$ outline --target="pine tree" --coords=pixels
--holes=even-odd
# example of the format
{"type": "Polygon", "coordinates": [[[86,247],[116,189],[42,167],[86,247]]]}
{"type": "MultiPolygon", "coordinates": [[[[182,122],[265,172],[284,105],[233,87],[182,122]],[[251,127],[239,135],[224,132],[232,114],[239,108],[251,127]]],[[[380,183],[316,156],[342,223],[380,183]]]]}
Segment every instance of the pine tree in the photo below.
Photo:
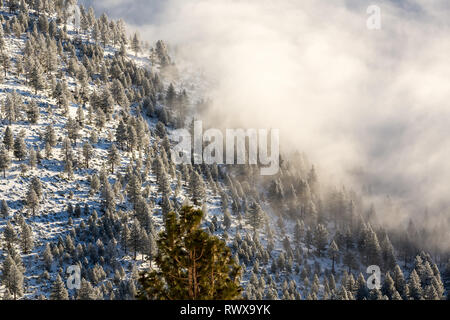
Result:
{"type": "Polygon", "coordinates": [[[135,220],[132,225],[129,236],[128,241],[128,248],[131,249],[134,255],[134,260],[136,260],[137,253],[141,251],[142,248],[143,250],[144,244],[143,246],[144,240],[143,233],[142,229],[138,220],[135,220]]]}
{"type": "Polygon", "coordinates": [[[240,273],[239,267],[232,257],[230,249],[223,242],[200,229],[203,214],[202,210],[195,210],[191,207],[183,207],[179,213],[179,219],[174,211],[168,214],[166,220],[166,228],[160,235],[158,242],[158,253],[155,258],[158,270],[143,273],[139,280],[142,286],[139,296],[142,299],[193,299],[197,300],[208,299],[234,299],[239,297],[242,289],[239,285],[240,273]]]}
{"type": "Polygon", "coordinates": [[[57,138],[53,127],[52,125],[48,125],[46,128],[46,130],[44,136],[44,140],[52,147],[56,146],[57,142],[57,138]]]}
{"type": "MultiPolygon", "coordinates": [[[[23,283],[24,279],[23,275],[23,271],[21,267],[17,265],[13,258],[8,261],[9,265],[7,270],[3,269],[3,283],[5,286],[13,296],[14,301],[15,300],[23,295],[23,283]]],[[[9,255],[7,259],[11,257],[9,255]]]]}
{"type": "Polygon", "coordinates": [[[328,242],[328,232],[325,226],[321,224],[318,224],[314,232],[314,243],[317,249],[318,253],[319,257],[324,249],[325,251],[326,246],[328,242]]]}
{"type": "Polygon", "coordinates": [[[73,118],[69,117],[66,123],[65,127],[67,131],[67,135],[70,140],[72,140],[72,142],[76,144],[76,142],[79,137],[79,132],[80,128],[79,123],[75,120],[73,118]]]}
{"type": "Polygon", "coordinates": [[[383,240],[380,245],[381,247],[381,253],[383,261],[384,268],[387,270],[392,270],[395,268],[396,264],[396,260],[394,252],[394,249],[387,235],[386,234],[383,240]]]}
{"type": "Polygon", "coordinates": [[[37,60],[34,64],[30,77],[30,83],[34,90],[36,95],[38,91],[39,91],[45,88],[45,81],[43,77],[43,71],[41,65],[37,60]]]}
{"type": "Polygon", "coordinates": [[[51,289],[50,299],[53,300],[67,300],[69,299],[68,292],[65,287],[65,285],[61,278],[59,274],[58,274],[55,281],[53,282],[52,291],[51,289]]]}
{"type": "Polygon", "coordinates": [[[35,217],[35,213],[39,205],[39,200],[34,189],[32,188],[30,188],[29,192],[28,192],[26,200],[27,206],[31,209],[33,217],[34,215],[35,217]]]}
{"type": "Polygon", "coordinates": [[[397,292],[394,281],[391,276],[389,272],[387,272],[385,277],[383,285],[381,289],[383,294],[387,296],[390,299],[392,299],[396,292],[397,292]]]}
{"type": "Polygon", "coordinates": [[[5,129],[4,135],[3,142],[8,151],[10,151],[11,147],[13,146],[14,140],[13,134],[9,126],[5,129]]]}
{"type": "Polygon", "coordinates": [[[422,288],[421,286],[420,279],[415,269],[414,268],[409,277],[408,284],[409,298],[415,300],[422,300],[423,296],[422,288]]]}
{"type": "Polygon", "coordinates": [[[356,282],[356,291],[355,296],[356,300],[363,300],[368,298],[369,292],[366,282],[362,273],[360,273],[356,282]]]}
{"type": "Polygon", "coordinates": [[[9,221],[8,221],[6,226],[4,229],[3,234],[6,245],[7,250],[10,251],[13,247],[15,243],[17,240],[17,235],[13,227],[9,221]]]}
{"type": "Polygon", "coordinates": [[[100,181],[97,175],[95,174],[94,174],[91,180],[90,185],[90,193],[93,194],[97,193],[100,187],[100,181]]]}
{"type": "Polygon", "coordinates": [[[35,124],[38,122],[39,118],[39,109],[37,104],[33,99],[28,105],[27,111],[28,121],[29,119],[30,123],[35,124]]]}
{"type": "Polygon", "coordinates": [[[404,300],[408,299],[408,287],[405,280],[403,273],[398,264],[394,267],[393,275],[393,279],[395,284],[396,289],[400,295],[404,300]]]}
{"type": "Polygon", "coordinates": [[[12,93],[8,93],[6,97],[6,99],[3,105],[3,113],[5,114],[5,118],[9,121],[9,124],[16,120],[18,115],[19,111],[20,98],[14,90],[12,93]]]}
{"type": "Polygon", "coordinates": [[[1,202],[0,209],[0,214],[3,218],[7,218],[9,215],[9,207],[6,201],[6,200],[3,199],[1,202]]]}
{"type": "Polygon", "coordinates": [[[53,263],[53,255],[50,248],[49,244],[47,242],[43,255],[43,259],[45,266],[48,271],[50,271],[51,267],[53,263]]]}
{"type": "Polygon", "coordinates": [[[92,146],[89,142],[85,142],[83,145],[83,155],[85,160],[85,164],[86,168],[89,168],[89,162],[94,156],[94,150],[92,146]]]}
{"type": "Polygon", "coordinates": [[[334,268],[336,260],[338,259],[339,255],[340,252],[338,247],[334,240],[333,240],[330,245],[328,249],[328,255],[332,261],[332,270],[333,274],[335,272],[335,268],[334,268]]]}
{"type": "Polygon", "coordinates": [[[343,259],[343,263],[347,266],[349,271],[350,271],[354,268],[356,263],[356,259],[354,253],[351,251],[347,251],[344,255],[343,259]]]}
{"type": "Polygon", "coordinates": [[[24,139],[20,136],[21,135],[17,136],[14,142],[14,156],[20,160],[20,161],[24,160],[27,154],[27,148],[24,139]]]}
{"type": "Polygon", "coordinates": [[[120,164],[120,155],[118,150],[114,143],[113,145],[112,143],[110,150],[109,148],[108,157],[108,162],[111,166],[111,171],[114,175],[114,167],[120,164]]]}
{"type": "Polygon", "coordinates": [[[142,186],[141,182],[139,178],[139,177],[133,174],[132,175],[127,185],[127,191],[128,199],[129,197],[131,203],[136,204],[141,196],[142,196],[142,190],[141,192],[142,186]]]}
{"type": "Polygon", "coordinates": [[[169,109],[173,109],[174,107],[175,102],[176,98],[176,94],[175,89],[172,83],[171,82],[167,90],[166,95],[166,102],[169,109]]]}
{"type": "Polygon", "coordinates": [[[40,200],[42,196],[43,193],[41,180],[36,176],[31,179],[31,184],[30,188],[33,188],[37,196],[38,200],[40,200]]]}
{"type": "Polygon", "coordinates": [[[190,190],[193,201],[195,205],[198,205],[203,199],[205,195],[205,187],[203,179],[200,175],[200,174],[193,170],[191,175],[190,186],[190,190]]]}
{"type": "Polygon", "coordinates": [[[139,38],[139,35],[136,33],[134,33],[134,35],[132,39],[131,45],[132,49],[135,53],[135,55],[136,57],[141,50],[141,46],[139,38]]]}
{"type": "Polygon", "coordinates": [[[5,148],[1,148],[0,151],[0,169],[1,171],[2,169],[4,178],[6,178],[6,170],[9,168],[11,161],[9,154],[9,153],[5,148]]]}
{"type": "Polygon", "coordinates": [[[127,140],[127,131],[125,125],[121,119],[116,130],[116,136],[115,134],[117,144],[119,145],[119,148],[123,150],[123,148],[127,140]]]}
{"type": "Polygon", "coordinates": [[[34,148],[31,148],[28,157],[29,155],[29,165],[31,168],[35,168],[37,163],[37,159],[36,150],[35,152],[34,148]]]}
{"type": "Polygon", "coordinates": [[[32,228],[25,223],[24,223],[21,228],[20,243],[24,254],[27,254],[31,252],[34,246],[34,242],[32,228]]]}
{"type": "Polygon", "coordinates": [[[263,211],[258,203],[254,203],[251,207],[249,211],[246,216],[247,221],[253,228],[254,232],[260,228],[262,227],[264,221],[265,215],[263,211]]]}
{"type": "Polygon", "coordinates": [[[77,295],[77,299],[80,300],[96,300],[97,298],[97,296],[95,290],[90,282],[83,278],[81,281],[80,288],[78,291],[77,295]]]}
{"type": "Polygon", "coordinates": [[[224,212],[224,214],[223,223],[226,230],[230,228],[231,226],[231,217],[229,211],[226,209],[224,212]]]}

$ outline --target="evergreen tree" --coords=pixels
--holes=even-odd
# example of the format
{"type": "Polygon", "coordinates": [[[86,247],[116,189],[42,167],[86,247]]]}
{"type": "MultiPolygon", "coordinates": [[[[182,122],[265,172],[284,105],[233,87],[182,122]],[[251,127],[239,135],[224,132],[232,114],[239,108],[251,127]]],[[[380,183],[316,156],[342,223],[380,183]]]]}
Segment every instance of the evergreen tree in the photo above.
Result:
{"type": "Polygon", "coordinates": [[[251,207],[249,211],[246,216],[247,221],[253,228],[254,232],[260,228],[262,227],[264,221],[265,215],[263,211],[258,203],[254,203],[251,207]]]}
{"type": "Polygon", "coordinates": [[[229,211],[226,209],[224,212],[224,214],[223,223],[226,230],[230,228],[231,224],[231,217],[229,211]]]}
{"type": "Polygon", "coordinates": [[[114,167],[120,164],[120,155],[118,150],[114,143],[113,145],[112,143],[110,150],[109,148],[108,157],[108,163],[109,163],[111,167],[111,171],[114,175],[114,167]]]}
{"type": "Polygon", "coordinates": [[[387,296],[390,299],[392,299],[397,291],[395,287],[395,285],[394,281],[391,276],[389,272],[387,272],[385,277],[383,285],[381,289],[383,294],[387,296]]]}
{"type": "Polygon", "coordinates": [[[195,205],[198,205],[203,199],[205,195],[206,191],[205,192],[205,187],[203,179],[200,175],[200,174],[193,170],[191,175],[190,184],[190,190],[193,201],[195,205]]]}
{"type": "Polygon", "coordinates": [[[81,281],[80,288],[78,291],[77,295],[77,299],[80,300],[95,300],[98,298],[95,290],[90,282],[83,278],[81,281]]]}
{"type": "Polygon", "coordinates": [[[135,220],[131,227],[129,236],[128,241],[128,248],[131,249],[134,255],[134,260],[136,260],[137,253],[141,251],[144,247],[144,242],[143,231],[138,220],[135,220]]]}
{"type": "Polygon", "coordinates": [[[24,279],[22,267],[16,264],[16,262],[8,256],[6,261],[5,259],[4,265],[2,277],[3,277],[3,283],[5,286],[13,296],[14,301],[15,300],[23,295],[23,283],[24,279]],[[4,268],[6,263],[8,263],[8,268],[4,268]]]}
{"type": "Polygon", "coordinates": [[[409,298],[415,300],[422,300],[423,296],[422,288],[421,286],[420,279],[415,269],[414,268],[409,277],[408,284],[408,286],[409,298]]]}
{"type": "Polygon", "coordinates": [[[50,297],[51,300],[67,300],[69,299],[68,292],[65,287],[65,285],[61,278],[59,274],[56,276],[56,280],[53,283],[51,292],[50,297]]]}
{"type": "Polygon", "coordinates": [[[116,130],[116,141],[119,146],[119,148],[123,150],[123,148],[127,140],[127,131],[125,125],[121,119],[116,130]]]}
{"type": "Polygon", "coordinates": [[[4,135],[3,142],[8,151],[10,151],[11,147],[13,146],[14,140],[13,134],[9,126],[5,129],[4,135]]]}
{"type": "Polygon", "coordinates": [[[35,216],[36,209],[38,208],[39,204],[39,200],[34,189],[32,188],[30,188],[29,192],[28,192],[26,200],[27,206],[31,209],[33,217],[34,216],[35,216]]]}
{"type": "Polygon", "coordinates": [[[349,271],[350,271],[354,268],[356,263],[356,259],[354,253],[351,251],[347,251],[344,255],[343,259],[343,263],[347,266],[349,271]]]}
{"type": "Polygon", "coordinates": [[[20,243],[24,254],[27,254],[31,252],[34,246],[34,242],[32,228],[24,222],[21,227],[20,243]]]}
{"type": "Polygon", "coordinates": [[[408,299],[408,287],[405,280],[403,273],[398,264],[394,267],[393,275],[393,279],[395,284],[396,289],[400,295],[404,300],[408,299]]]}
{"type": "Polygon", "coordinates": [[[51,267],[53,263],[53,255],[50,248],[49,244],[47,243],[43,254],[43,258],[44,264],[47,270],[50,271],[51,267]]]}
{"type": "Polygon", "coordinates": [[[300,244],[301,240],[302,241],[304,234],[304,225],[303,220],[301,223],[298,219],[294,228],[294,237],[296,244],[300,244]]]}
{"type": "Polygon", "coordinates": [[[328,232],[325,226],[321,224],[318,224],[314,232],[314,243],[317,249],[318,253],[319,257],[324,249],[325,251],[326,246],[328,242],[328,232]]]}
{"type": "Polygon", "coordinates": [[[396,260],[394,252],[394,249],[387,235],[386,234],[383,240],[380,245],[381,247],[381,253],[383,261],[383,264],[386,270],[392,270],[395,268],[396,264],[396,260]]]}
{"type": "Polygon", "coordinates": [[[6,170],[9,168],[11,161],[9,154],[9,153],[5,148],[1,148],[0,151],[0,169],[1,171],[2,169],[4,178],[6,178],[6,170]]]}
{"type": "Polygon", "coordinates": [[[338,247],[334,240],[333,240],[330,245],[328,249],[328,255],[332,261],[332,270],[333,274],[335,272],[335,268],[334,268],[336,260],[337,260],[339,256],[339,252],[340,252],[338,247]]]}
{"type": "Polygon", "coordinates": [[[85,160],[85,164],[86,168],[89,168],[89,162],[94,156],[94,150],[92,146],[89,142],[85,142],[83,145],[83,155],[85,160]]]}
{"type": "Polygon", "coordinates": [[[362,273],[360,273],[356,282],[356,291],[355,296],[356,300],[363,300],[368,298],[369,292],[366,282],[362,273]]]}
{"type": "Polygon", "coordinates": [[[28,121],[29,119],[30,123],[35,124],[38,122],[39,118],[39,109],[37,104],[33,99],[28,105],[27,111],[28,121]]]}
{"type": "Polygon", "coordinates": [[[9,207],[6,201],[6,200],[3,199],[1,202],[0,209],[0,214],[3,218],[7,218],[9,215],[9,207]]]}
{"type": "Polygon", "coordinates": [[[13,227],[9,221],[8,221],[6,226],[4,229],[3,234],[6,245],[6,249],[9,251],[12,249],[17,240],[17,235],[13,227]]]}
{"type": "Polygon", "coordinates": [[[52,147],[56,146],[57,142],[57,138],[53,127],[52,125],[48,125],[46,128],[46,130],[44,136],[44,140],[52,147]]]}
{"type": "Polygon", "coordinates": [[[31,168],[35,168],[37,163],[37,155],[35,150],[33,149],[35,148],[31,148],[28,156],[29,158],[29,165],[31,168]]]}
{"type": "Polygon", "coordinates": [[[141,196],[142,196],[142,190],[141,192],[142,186],[141,182],[139,178],[139,177],[133,174],[132,175],[128,183],[127,188],[127,194],[129,198],[131,203],[136,204],[141,196]]]}
{"type": "Polygon", "coordinates": [[[43,77],[43,71],[41,65],[38,60],[36,61],[33,66],[32,71],[30,75],[30,83],[34,90],[35,90],[35,95],[39,91],[45,88],[45,81],[43,77]]]}
{"type": "Polygon", "coordinates": [[[90,185],[90,193],[93,194],[97,193],[100,187],[100,181],[97,175],[95,174],[94,174],[91,180],[90,185]]]}
{"type": "Polygon", "coordinates": [[[134,33],[131,44],[132,49],[137,57],[138,54],[141,50],[141,46],[139,38],[139,35],[136,33],[134,33]]]}
{"type": "Polygon", "coordinates": [[[141,299],[234,299],[240,296],[241,289],[239,285],[240,272],[239,267],[233,260],[230,249],[220,240],[199,229],[203,214],[202,210],[195,210],[191,207],[183,207],[179,213],[179,219],[174,211],[168,214],[166,220],[166,228],[160,235],[158,242],[158,253],[155,258],[158,270],[143,273],[140,279],[142,289],[139,295],[141,299]]]}
{"type": "Polygon", "coordinates": [[[27,154],[27,148],[24,139],[20,136],[21,135],[17,136],[14,142],[14,156],[20,160],[20,161],[24,160],[27,154]]]}

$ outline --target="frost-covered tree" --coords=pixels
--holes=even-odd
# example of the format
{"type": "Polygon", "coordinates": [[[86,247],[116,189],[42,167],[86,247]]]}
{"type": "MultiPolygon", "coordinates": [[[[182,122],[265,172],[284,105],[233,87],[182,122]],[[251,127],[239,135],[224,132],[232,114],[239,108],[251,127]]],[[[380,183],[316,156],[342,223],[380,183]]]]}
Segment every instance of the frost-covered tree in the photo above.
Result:
{"type": "Polygon", "coordinates": [[[37,101],[32,100],[28,105],[27,107],[27,111],[28,121],[29,119],[30,123],[35,124],[38,122],[40,113],[39,112],[39,108],[36,102],[37,101]]]}
{"type": "Polygon", "coordinates": [[[3,140],[3,142],[7,150],[10,151],[10,150],[13,146],[14,141],[14,137],[12,132],[9,126],[5,129],[3,140]]]}
{"type": "Polygon", "coordinates": [[[1,148],[0,151],[0,170],[3,171],[3,177],[6,178],[6,171],[9,167],[11,163],[11,158],[10,158],[8,150],[4,148],[1,148]]]}
{"type": "Polygon", "coordinates": [[[383,262],[383,265],[386,270],[392,270],[395,268],[396,264],[396,260],[395,256],[394,249],[388,236],[386,234],[380,245],[381,249],[381,254],[383,262]]]}
{"type": "Polygon", "coordinates": [[[21,247],[24,254],[27,254],[31,252],[34,246],[34,241],[33,234],[31,226],[30,226],[25,223],[23,223],[21,227],[20,240],[21,247]]]}
{"type": "Polygon", "coordinates": [[[1,202],[0,207],[0,214],[3,218],[7,218],[9,215],[9,207],[5,199],[4,198],[1,202]]]}
{"type": "Polygon", "coordinates": [[[423,297],[423,291],[421,286],[420,279],[415,269],[414,268],[409,277],[408,284],[408,288],[409,298],[415,300],[421,300],[423,297]]]}
{"type": "Polygon", "coordinates": [[[324,251],[328,243],[328,231],[324,225],[320,224],[318,224],[315,229],[314,234],[314,243],[317,249],[318,255],[320,256],[322,252],[323,251],[324,251]]]}
{"type": "Polygon", "coordinates": [[[27,147],[26,145],[23,137],[19,135],[20,136],[17,136],[14,142],[14,155],[17,159],[21,161],[25,159],[27,154],[27,147]]]}
{"type": "Polygon", "coordinates": [[[331,260],[332,258],[332,271],[334,274],[335,270],[335,263],[336,261],[339,257],[340,252],[338,247],[335,241],[333,240],[330,245],[328,249],[328,255],[331,260]]]}
{"type": "Polygon", "coordinates": [[[35,61],[35,62],[30,75],[30,83],[34,90],[36,95],[38,91],[45,89],[45,80],[43,76],[43,72],[42,67],[39,61],[35,61]]]}
{"type": "Polygon", "coordinates": [[[135,32],[132,39],[131,45],[132,49],[135,53],[135,55],[136,57],[141,50],[141,44],[138,33],[136,32],[135,32]]]}
{"type": "Polygon", "coordinates": [[[35,213],[39,205],[39,200],[34,189],[32,188],[29,189],[26,199],[26,201],[28,208],[32,211],[32,215],[35,216],[35,213]]]}
{"type": "Polygon", "coordinates": [[[120,154],[115,144],[112,144],[110,150],[109,148],[108,157],[108,162],[111,167],[111,173],[115,174],[114,173],[114,167],[119,165],[121,159],[120,154]]]}
{"type": "Polygon", "coordinates": [[[143,232],[143,231],[138,220],[135,220],[132,225],[130,229],[130,232],[128,240],[128,248],[132,251],[134,256],[133,257],[135,261],[136,259],[138,251],[139,252],[144,248],[144,244],[145,238],[143,232]]]}
{"type": "Polygon", "coordinates": [[[89,161],[93,158],[95,154],[94,150],[92,146],[89,142],[85,142],[83,145],[83,149],[82,150],[86,168],[89,168],[89,161]]]}
{"type": "Polygon", "coordinates": [[[59,274],[58,274],[52,286],[50,297],[51,300],[68,300],[69,298],[68,292],[63,281],[62,280],[59,274]]]}
{"type": "Polygon", "coordinates": [[[6,246],[6,248],[9,252],[13,247],[15,243],[16,243],[18,238],[16,233],[13,227],[9,221],[8,220],[7,224],[4,229],[3,234],[4,239],[6,246]]]}
{"type": "Polygon", "coordinates": [[[96,300],[98,299],[97,292],[89,281],[83,278],[81,281],[80,288],[77,293],[77,299],[80,300],[96,300]]]}
{"type": "Polygon", "coordinates": [[[205,185],[203,179],[200,175],[199,173],[194,170],[193,169],[191,176],[190,182],[189,185],[192,198],[193,202],[197,205],[200,204],[204,197],[206,193],[205,189],[205,185]]]}
{"type": "Polygon", "coordinates": [[[3,264],[2,283],[9,291],[13,295],[13,299],[15,300],[23,295],[24,285],[23,266],[17,265],[16,260],[12,259],[10,255],[8,255],[3,264]]]}

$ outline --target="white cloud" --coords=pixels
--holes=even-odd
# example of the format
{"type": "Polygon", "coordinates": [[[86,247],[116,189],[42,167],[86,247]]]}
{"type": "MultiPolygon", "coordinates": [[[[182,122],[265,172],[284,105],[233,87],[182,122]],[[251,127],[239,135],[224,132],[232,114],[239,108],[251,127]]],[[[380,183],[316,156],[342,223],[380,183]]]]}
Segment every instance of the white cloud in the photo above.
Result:
{"type": "Polygon", "coordinates": [[[422,212],[427,205],[434,212],[449,205],[447,192],[450,179],[450,140],[445,137],[450,134],[449,82],[450,60],[447,55],[450,50],[449,3],[442,0],[420,1],[349,1],[306,0],[298,1],[240,0],[98,1],[94,3],[114,17],[124,17],[127,22],[141,29],[140,35],[151,41],[164,39],[177,48],[179,62],[188,61],[205,71],[207,76],[217,81],[211,96],[215,99],[208,116],[212,119],[220,119],[220,125],[233,124],[245,127],[276,127],[281,129],[285,146],[295,146],[307,152],[329,175],[344,181],[352,181],[357,185],[371,183],[375,192],[381,196],[388,193],[404,202],[406,208],[422,212]],[[382,10],[382,30],[369,32],[366,27],[366,9],[368,4],[378,4],[382,10]],[[364,175],[356,176],[350,173],[361,167],[364,175]]]}

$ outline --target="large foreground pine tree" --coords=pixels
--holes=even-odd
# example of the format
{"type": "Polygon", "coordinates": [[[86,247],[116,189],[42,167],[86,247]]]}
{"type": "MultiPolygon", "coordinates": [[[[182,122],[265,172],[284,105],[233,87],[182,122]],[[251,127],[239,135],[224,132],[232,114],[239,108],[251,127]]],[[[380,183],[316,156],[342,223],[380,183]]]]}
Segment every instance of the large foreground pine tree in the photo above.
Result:
{"type": "Polygon", "coordinates": [[[166,219],[166,226],[165,231],[161,232],[157,243],[158,252],[155,258],[157,270],[142,273],[140,280],[142,287],[138,298],[145,299],[190,300],[206,300],[211,299],[218,300],[239,298],[242,289],[239,284],[240,276],[240,266],[233,260],[230,249],[226,246],[224,242],[200,229],[200,225],[204,212],[188,207],[183,207],[178,214],[179,218],[175,212],[169,212],[166,219]]]}

